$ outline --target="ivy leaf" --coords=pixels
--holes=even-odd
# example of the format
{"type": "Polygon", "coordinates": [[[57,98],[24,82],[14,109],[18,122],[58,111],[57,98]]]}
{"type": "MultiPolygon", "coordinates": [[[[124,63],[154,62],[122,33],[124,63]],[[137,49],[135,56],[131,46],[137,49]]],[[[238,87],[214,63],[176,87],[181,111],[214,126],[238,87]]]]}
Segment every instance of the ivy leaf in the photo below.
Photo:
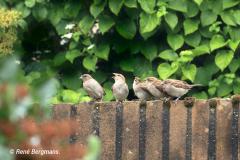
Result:
{"type": "Polygon", "coordinates": [[[155,0],[146,0],[148,1],[144,0],[138,0],[139,3],[141,7],[145,12],[150,14],[154,13],[154,12],[155,2],[156,4],[155,0]]]}
{"type": "Polygon", "coordinates": [[[182,35],[178,34],[168,34],[167,39],[167,41],[171,48],[175,51],[183,46],[184,42],[184,39],[182,35]]]}
{"type": "Polygon", "coordinates": [[[95,72],[96,65],[97,61],[97,57],[93,56],[88,56],[84,58],[83,61],[83,66],[88,70],[95,72]]]}
{"type": "Polygon", "coordinates": [[[214,50],[222,47],[226,45],[227,43],[226,41],[225,43],[224,37],[221,35],[214,35],[211,40],[210,43],[210,47],[211,51],[215,51],[214,50]]]}
{"type": "Polygon", "coordinates": [[[139,76],[141,78],[145,78],[145,77],[153,75],[152,66],[152,65],[149,61],[144,58],[135,58],[134,67],[134,75],[139,76]]]}
{"type": "Polygon", "coordinates": [[[174,65],[174,64],[173,62],[171,66],[169,63],[163,63],[159,65],[157,69],[158,73],[161,78],[162,79],[164,80],[168,78],[178,70],[178,65],[174,65]]]}
{"type": "Polygon", "coordinates": [[[233,14],[234,13],[229,11],[225,11],[220,14],[220,15],[224,23],[231,26],[236,26],[236,24],[233,14]]]}
{"type": "Polygon", "coordinates": [[[25,5],[30,8],[34,7],[36,2],[35,0],[25,0],[25,5]]]}
{"type": "Polygon", "coordinates": [[[108,59],[110,48],[109,44],[105,43],[101,43],[96,47],[95,54],[98,58],[100,58],[105,60],[109,60],[108,59]]]}
{"type": "Polygon", "coordinates": [[[235,51],[240,43],[240,40],[236,41],[230,40],[228,44],[230,48],[234,51],[235,51]]]}
{"type": "Polygon", "coordinates": [[[125,19],[123,20],[117,24],[116,29],[119,34],[123,37],[127,39],[133,39],[136,33],[136,26],[134,22],[135,21],[133,21],[130,19],[125,19]]]}
{"type": "Polygon", "coordinates": [[[169,49],[167,50],[162,51],[159,55],[159,57],[165,60],[171,61],[175,61],[179,58],[178,57],[177,53],[172,50],[169,49]]]}
{"type": "Polygon", "coordinates": [[[125,0],[124,3],[124,5],[130,8],[137,8],[137,0],[125,0]]]}
{"type": "Polygon", "coordinates": [[[109,0],[109,7],[113,14],[114,12],[115,16],[116,14],[117,16],[120,11],[124,2],[124,0],[109,0]]]}
{"type": "Polygon", "coordinates": [[[156,14],[149,14],[142,12],[140,15],[140,32],[142,36],[145,32],[146,33],[153,31],[158,25],[160,21],[159,20],[159,19],[156,14]]]}
{"type": "Polygon", "coordinates": [[[234,94],[240,94],[240,78],[236,78],[233,84],[234,87],[233,88],[234,94]]]}
{"type": "Polygon", "coordinates": [[[234,0],[223,0],[223,8],[224,10],[228,8],[230,8],[240,3],[240,1],[234,0]]]}
{"type": "Polygon", "coordinates": [[[187,1],[187,13],[185,13],[186,16],[190,18],[190,17],[194,17],[198,14],[199,10],[199,8],[197,4],[191,1],[187,1]]]}
{"type": "Polygon", "coordinates": [[[168,8],[172,9],[177,11],[184,12],[184,13],[187,12],[187,1],[185,0],[176,0],[178,1],[173,0],[171,1],[169,1],[168,6],[168,8]]]}
{"type": "Polygon", "coordinates": [[[91,15],[95,18],[98,17],[99,14],[103,12],[105,6],[105,2],[103,2],[98,4],[92,3],[90,7],[90,11],[91,15]]]}
{"type": "Polygon", "coordinates": [[[128,58],[120,61],[120,66],[121,70],[128,72],[134,72],[134,64],[135,66],[134,62],[136,62],[134,60],[136,59],[132,58],[128,58]]]}
{"type": "Polygon", "coordinates": [[[99,28],[101,33],[104,33],[108,31],[115,23],[112,17],[111,17],[107,15],[102,15],[104,16],[100,16],[99,19],[99,28]]]}
{"type": "Polygon", "coordinates": [[[43,6],[36,6],[32,12],[32,13],[36,20],[41,21],[45,19],[47,17],[48,13],[47,9],[43,6]]]}
{"type": "Polygon", "coordinates": [[[173,30],[176,26],[178,22],[178,18],[176,14],[174,13],[169,12],[164,16],[165,20],[171,29],[173,30]]]}
{"type": "Polygon", "coordinates": [[[208,10],[204,11],[202,11],[200,17],[202,26],[207,26],[214,23],[217,19],[217,14],[215,14],[215,13],[208,10]]]}
{"type": "Polygon", "coordinates": [[[229,65],[230,66],[228,66],[231,72],[231,73],[235,73],[238,69],[240,66],[240,58],[236,59],[233,59],[229,65]]]}
{"type": "Polygon", "coordinates": [[[222,72],[228,65],[229,65],[233,58],[234,54],[234,52],[230,50],[223,50],[219,51],[215,57],[215,62],[219,69],[220,68],[222,72]]]}
{"type": "Polygon", "coordinates": [[[190,34],[185,37],[185,42],[189,45],[193,47],[196,47],[200,44],[201,40],[201,36],[199,32],[195,32],[195,33],[190,34]]]}
{"type": "Polygon", "coordinates": [[[94,23],[94,18],[92,16],[88,15],[84,16],[84,17],[79,23],[79,27],[81,31],[85,34],[87,34],[90,30],[94,23]]]}
{"type": "Polygon", "coordinates": [[[186,65],[182,67],[182,71],[184,76],[192,82],[194,82],[195,77],[197,72],[197,67],[193,64],[188,64],[190,65],[186,65]]]}
{"type": "Polygon", "coordinates": [[[203,1],[204,0],[194,0],[194,2],[198,4],[200,6],[203,1]]]}
{"type": "Polygon", "coordinates": [[[157,45],[152,42],[150,42],[146,43],[143,47],[142,45],[141,52],[150,62],[154,61],[152,60],[157,57],[157,54],[158,50],[157,45]]]}
{"type": "Polygon", "coordinates": [[[184,28],[184,32],[186,36],[187,35],[194,32],[198,29],[199,21],[190,19],[186,19],[183,24],[184,28]]]}
{"type": "Polygon", "coordinates": [[[198,46],[196,48],[192,50],[195,56],[199,56],[207,53],[210,53],[210,50],[208,45],[206,44],[198,46]]]}
{"type": "Polygon", "coordinates": [[[65,56],[67,60],[69,60],[72,64],[75,58],[80,56],[82,54],[78,51],[80,50],[75,49],[73,50],[71,50],[67,52],[65,56]]]}
{"type": "Polygon", "coordinates": [[[197,98],[198,99],[208,99],[208,96],[206,92],[202,91],[202,92],[193,93],[193,95],[192,96],[197,98]]]}
{"type": "Polygon", "coordinates": [[[230,85],[226,83],[223,81],[221,81],[219,86],[221,87],[217,87],[217,96],[220,97],[226,96],[231,93],[233,89],[232,85],[230,85]]]}
{"type": "Polygon", "coordinates": [[[180,58],[177,60],[180,62],[189,62],[193,60],[194,56],[193,51],[189,50],[184,50],[180,52],[180,58]]]}

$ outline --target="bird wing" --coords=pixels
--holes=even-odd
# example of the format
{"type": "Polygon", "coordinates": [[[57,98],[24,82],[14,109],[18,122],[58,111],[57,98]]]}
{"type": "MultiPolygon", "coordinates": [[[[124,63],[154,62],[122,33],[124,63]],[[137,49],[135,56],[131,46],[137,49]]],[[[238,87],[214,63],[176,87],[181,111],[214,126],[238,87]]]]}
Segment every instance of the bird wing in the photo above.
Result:
{"type": "Polygon", "coordinates": [[[154,82],[153,81],[153,85],[160,91],[162,91],[162,88],[163,82],[159,80],[154,82]]]}
{"type": "Polygon", "coordinates": [[[145,82],[141,82],[139,85],[139,89],[140,88],[149,94],[152,95],[147,88],[147,84],[145,82]]]}
{"type": "Polygon", "coordinates": [[[187,89],[191,89],[193,87],[186,82],[181,80],[170,79],[166,79],[168,80],[164,80],[163,84],[169,84],[174,86],[174,87],[187,89]]]}
{"type": "Polygon", "coordinates": [[[85,87],[89,94],[93,95],[95,97],[100,97],[105,94],[105,93],[102,87],[96,80],[92,79],[91,79],[86,82],[84,82],[88,84],[85,85],[85,87]]]}

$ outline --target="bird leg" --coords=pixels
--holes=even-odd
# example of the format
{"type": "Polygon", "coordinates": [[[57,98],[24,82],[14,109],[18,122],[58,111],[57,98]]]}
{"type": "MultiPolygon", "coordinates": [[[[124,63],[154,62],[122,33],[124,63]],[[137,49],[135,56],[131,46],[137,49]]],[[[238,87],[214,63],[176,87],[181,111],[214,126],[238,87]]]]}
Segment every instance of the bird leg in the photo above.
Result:
{"type": "Polygon", "coordinates": [[[174,105],[176,106],[177,102],[181,97],[177,97],[174,101],[174,105]]]}

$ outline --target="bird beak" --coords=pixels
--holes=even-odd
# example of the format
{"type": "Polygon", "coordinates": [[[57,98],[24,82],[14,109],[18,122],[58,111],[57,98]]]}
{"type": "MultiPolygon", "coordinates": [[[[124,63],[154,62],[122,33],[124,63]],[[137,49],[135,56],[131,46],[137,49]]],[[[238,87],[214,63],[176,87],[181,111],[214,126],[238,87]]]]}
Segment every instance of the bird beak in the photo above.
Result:
{"type": "Polygon", "coordinates": [[[115,76],[112,76],[113,79],[115,79],[115,76]]]}
{"type": "Polygon", "coordinates": [[[83,78],[82,75],[78,78],[81,79],[83,78]]]}

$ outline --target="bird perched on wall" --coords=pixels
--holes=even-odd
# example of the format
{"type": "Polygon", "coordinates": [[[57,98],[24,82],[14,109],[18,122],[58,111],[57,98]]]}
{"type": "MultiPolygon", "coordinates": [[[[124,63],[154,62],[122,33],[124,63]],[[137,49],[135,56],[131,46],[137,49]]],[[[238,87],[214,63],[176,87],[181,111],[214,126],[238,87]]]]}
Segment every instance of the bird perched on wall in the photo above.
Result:
{"type": "Polygon", "coordinates": [[[117,73],[113,73],[114,76],[112,77],[115,81],[115,82],[112,87],[113,94],[116,100],[121,102],[125,100],[127,97],[129,93],[128,85],[126,84],[125,77],[121,74],[117,73]]]}
{"type": "Polygon", "coordinates": [[[176,97],[177,98],[176,101],[182,97],[184,95],[191,89],[196,86],[203,86],[200,84],[195,84],[191,85],[184,81],[172,79],[166,79],[168,80],[164,80],[163,83],[162,88],[163,92],[164,92],[168,95],[172,97],[176,97]]]}
{"type": "Polygon", "coordinates": [[[153,95],[155,99],[160,99],[165,97],[166,96],[162,90],[162,86],[163,82],[155,77],[147,77],[146,82],[148,91],[153,95]]]}
{"type": "Polygon", "coordinates": [[[85,74],[81,75],[80,79],[84,80],[83,81],[83,88],[85,89],[89,96],[95,100],[99,101],[99,100],[101,101],[103,97],[105,94],[105,93],[102,87],[95,79],[91,77],[92,76],[88,74],[85,74]]]}
{"type": "Polygon", "coordinates": [[[148,91],[146,81],[141,81],[140,78],[136,77],[135,78],[133,84],[133,88],[135,95],[141,100],[145,100],[143,101],[148,100],[150,100],[152,97],[151,93],[148,91]]]}

